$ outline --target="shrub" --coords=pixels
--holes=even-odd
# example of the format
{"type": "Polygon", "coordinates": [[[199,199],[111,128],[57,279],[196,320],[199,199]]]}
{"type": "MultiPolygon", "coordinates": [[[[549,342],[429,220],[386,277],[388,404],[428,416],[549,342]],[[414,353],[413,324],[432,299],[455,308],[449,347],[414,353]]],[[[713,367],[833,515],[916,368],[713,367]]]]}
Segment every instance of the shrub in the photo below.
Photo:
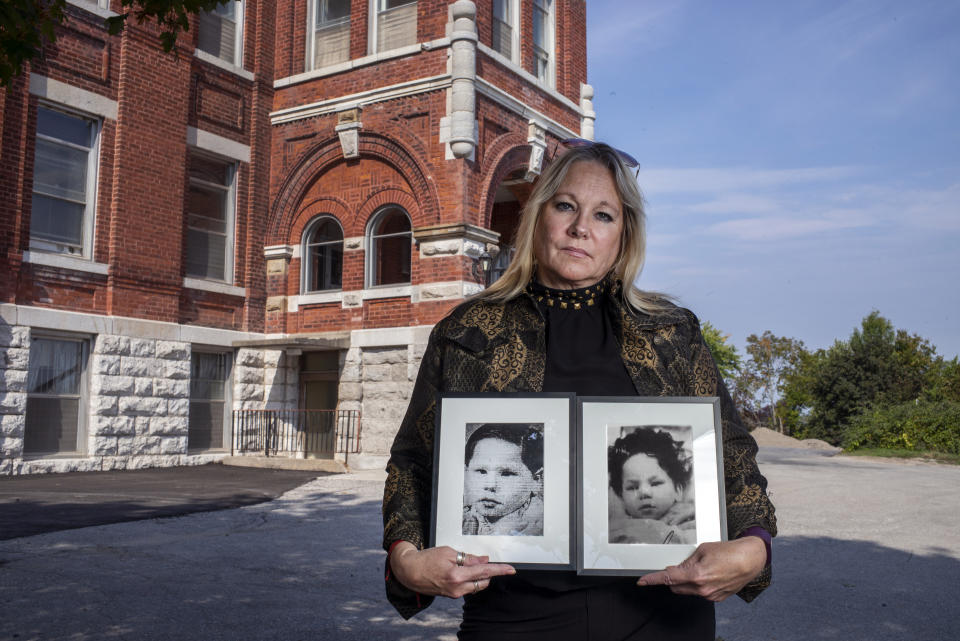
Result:
{"type": "Polygon", "coordinates": [[[946,401],[920,401],[869,409],[853,417],[844,433],[843,448],[850,450],[867,447],[903,449],[916,451],[929,450],[951,454],[960,454],[960,402],[946,401]]]}

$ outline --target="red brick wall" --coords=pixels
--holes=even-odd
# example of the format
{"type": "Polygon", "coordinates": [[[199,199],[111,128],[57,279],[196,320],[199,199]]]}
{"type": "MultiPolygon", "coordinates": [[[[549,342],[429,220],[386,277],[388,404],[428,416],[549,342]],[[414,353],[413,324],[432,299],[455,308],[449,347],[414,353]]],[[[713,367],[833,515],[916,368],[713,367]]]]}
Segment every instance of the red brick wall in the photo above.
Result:
{"type": "MultiPolygon", "coordinates": [[[[295,313],[265,313],[265,297],[299,294],[299,260],[292,260],[284,278],[265,277],[264,245],[299,244],[304,227],[317,213],[335,213],[348,237],[364,236],[370,216],[385,202],[401,204],[410,214],[414,227],[461,222],[490,227],[495,189],[510,173],[523,168],[529,153],[526,118],[478,95],[479,144],[473,160],[447,160],[439,136],[440,120],[446,116],[447,92],[439,90],[364,106],[361,112],[360,159],[344,161],[332,113],[273,127],[269,122],[270,112],[447,73],[448,50],[426,51],[273,90],[273,79],[303,72],[306,53],[306,0],[277,3],[246,1],[243,67],[256,75],[252,82],[194,58],[195,25],[179,45],[179,57],[161,52],[154,25],[128,25],[123,36],[107,36],[100,18],[69,5],[70,24],[60,30],[58,42],[32,71],[119,101],[119,119],[102,124],[93,259],[109,265],[109,276],[21,264],[22,252],[29,248],[29,218],[37,99],[29,97],[27,78],[20,79],[0,99],[0,269],[14,277],[0,279],[0,300],[254,331],[327,331],[345,328],[402,326],[435,322],[458,301],[410,303],[409,298],[367,300],[361,309],[344,309],[338,304],[305,306],[295,313]],[[194,126],[251,147],[251,162],[238,167],[234,284],[247,289],[247,298],[182,289],[187,126],[194,126]]],[[[577,103],[580,83],[585,81],[585,0],[556,0],[557,90],[577,103]]],[[[573,131],[579,131],[579,116],[568,106],[482,54],[477,58],[478,74],[573,131]]],[[[469,257],[421,258],[417,246],[411,249],[412,284],[472,279],[469,257]]],[[[419,0],[418,39],[427,41],[443,37],[449,16],[448,0],[419,0]]],[[[367,55],[368,0],[353,0],[351,57],[367,55]]],[[[344,253],[343,289],[350,292],[364,288],[364,250],[344,253]]],[[[522,1],[522,66],[531,69],[531,2],[522,1]]],[[[477,0],[480,41],[490,44],[490,0],[477,0]]]]}
{"type": "Polygon", "coordinates": [[[270,137],[269,113],[273,105],[274,3],[246,0],[244,35],[244,67],[256,74],[252,82],[193,57],[196,24],[179,43],[177,55],[161,51],[155,25],[129,23],[121,36],[108,36],[101,18],[68,4],[68,21],[42,60],[35,61],[29,71],[118,101],[118,119],[101,122],[92,259],[109,266],[109,276],[21,263],[22,253],[28,249],[35,140],[37,99],[29,95],[29,75],[19,78],[2,98],[0,152],[0,270],[10,277],[0,278],[0,301],[210,326],[263,330],[265,286],[262,241],[269,203],[270,137]],[[249,288],[247,298],[183,290],[184,197],[188,124],[251,147],[251,162],[238,165],[234,284],[249,288]]]}

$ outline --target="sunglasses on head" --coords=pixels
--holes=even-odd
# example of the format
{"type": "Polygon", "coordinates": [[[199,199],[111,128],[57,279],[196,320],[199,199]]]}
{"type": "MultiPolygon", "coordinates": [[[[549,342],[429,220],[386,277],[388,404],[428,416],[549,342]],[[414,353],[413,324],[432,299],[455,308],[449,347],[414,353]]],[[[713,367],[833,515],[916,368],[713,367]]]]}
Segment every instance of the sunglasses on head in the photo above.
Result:
{"type": "MultiPolygon", "coordinates": [[[[556,155],[558,147],[562,145],[570,149],[591,147],[597,145],[597,142],[579,138],[570,138],[558,142],[555,146],[551,158],[551,162],[556,155]]],[[[626,152],[610,146],[628,168],[636,168],[635,177],[638,177],[640,164],[638,160],[626,152]]]]}

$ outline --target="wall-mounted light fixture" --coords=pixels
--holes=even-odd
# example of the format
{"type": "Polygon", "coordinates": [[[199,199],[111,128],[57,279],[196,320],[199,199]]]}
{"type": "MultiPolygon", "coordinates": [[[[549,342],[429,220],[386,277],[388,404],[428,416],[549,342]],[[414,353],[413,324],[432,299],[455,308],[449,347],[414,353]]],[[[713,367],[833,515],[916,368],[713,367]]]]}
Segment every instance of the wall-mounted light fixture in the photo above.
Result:
{"type": "Polygon", "coordinates": [[[475,258],[472,268],[472,275],[483,283],[485,287],[490,285],[490,278],[494,260],[487,251],[483,251],[480,255],[475,258]]]}

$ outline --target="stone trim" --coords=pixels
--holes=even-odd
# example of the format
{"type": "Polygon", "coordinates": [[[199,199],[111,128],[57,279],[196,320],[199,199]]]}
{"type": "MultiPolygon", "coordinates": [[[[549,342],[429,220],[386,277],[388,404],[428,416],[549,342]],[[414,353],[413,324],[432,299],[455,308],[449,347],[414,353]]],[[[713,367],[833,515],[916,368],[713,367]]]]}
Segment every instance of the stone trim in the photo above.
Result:
{"type": "MultiPolygon", "coordinates": [[[[483,95],[525,119],[534,121],[541,127],[558,138],[563,139],[574,137],[579,137],[577,133],[545,115],[529,106],[520,99],[515,97],[505,90],[498,87],[482,77],[478,77],[476,84],[477,93],[483,95]]],[[[582,115],[580,109],[574,105],[570,108],[578,115],[582,115]]]]}
{"type": "Polygon", "coordinates": [[[255,74],[241,67],[223,60],[218,57],[199,49],[194,49],[194,57],[201,61],[218,67],[251,82],[255,80],[255,74]]]}
{"type": "Polygon", "coordinates": [[[37,74],[31,72],[29,91],[31,95],[83,111],[107,119],[116,120],[118,116],[118,102],[99,94],[64,83],[60,81],[37,74]]]}
{"type": "Polygon", "coordinates": [[[33,250],[23,252],[23,262],[51,267],[74,270],[103,275],[108,273],[109,266],[104,263],[99,263],[92,260],[64,254],[56,254],[33,250]]]}
{"type": "Polygon", "coordinates": [[[251,163],[251,150],[250,146],[192,126],[188,126],[186,140],[188,145],[237,161],[247,163],[251,163]]]}
{"type": "Polygon", "coordinates": [[[235,341],[246,340],[263,336],[262,334],[196,326],[118,316],[111,316],[21,305],[0,303],[0,317],[10,325],[20,325],[34,328],[95,334],[116,334],[148,339],[175,340],[217,346],[230,347],[235,341]]]}
{"type": "Polygon", "coordinates": [[[335,113],[343,110],[408,96],[449,88],[453,84],[450,73],[421,79],[400,83],[303,105],[299,105],[270,113],[271,122],[274,126],[313,117],[335,113]]]}
{"type": "Polygon", "coordinates": [[[211,281],[200,279],[185,277],[183,283],[184,288],[206,291],[239,297],[246,297],[247,293],[246,288],[236,286],[225,283],[211,281]]]}
{"type": "Polygon", "coordinates": [[[274,81],[274,88],[279,89],[311,80],[341,73],[391,59],[419,53],[421,51],[430,51],[451,46],[449,38],[440,38],[432,41],[414,44],[399,48],[377,53],[297,74],[283,78],[274,81]]]}

